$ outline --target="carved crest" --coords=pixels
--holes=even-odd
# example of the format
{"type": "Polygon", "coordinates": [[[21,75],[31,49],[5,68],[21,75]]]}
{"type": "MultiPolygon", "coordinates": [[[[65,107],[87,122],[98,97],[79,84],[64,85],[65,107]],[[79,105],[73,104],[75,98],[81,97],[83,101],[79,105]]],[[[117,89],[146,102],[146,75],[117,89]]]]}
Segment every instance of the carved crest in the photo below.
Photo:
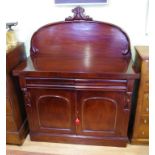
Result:
{"type": "Polygon", "coordinates": [[[27,90],[28,89],[24,88],[22,89],[24,94],[26,107],[31,107],[31,103],[30,94],[27,90]]]}
{"type": "Polygon", "coordinates": [[[33,56],[37,54],[39,51],[35,46],[31,46],[31,49],[30,50],[33,56]]]}
{"type": "Polygon", "coordinates": [[[85,9],[79,6],[77,8],[76,6],[73,10],[72,8],[72,13],[73,11],[74,15],[73,17],[69,16],[69,17],[64,20],[67,21],[81,20],[91,21],[94,20],[90,17],[84,14],[85,10],[85,9]]]}
{"type": "Polygon", "coordinates": [[[132,94],[132,92],[127,92],[126,95],[127,96],[126,99],[124,107],[124,110],[129,110],[131,102],[132,94]]]}

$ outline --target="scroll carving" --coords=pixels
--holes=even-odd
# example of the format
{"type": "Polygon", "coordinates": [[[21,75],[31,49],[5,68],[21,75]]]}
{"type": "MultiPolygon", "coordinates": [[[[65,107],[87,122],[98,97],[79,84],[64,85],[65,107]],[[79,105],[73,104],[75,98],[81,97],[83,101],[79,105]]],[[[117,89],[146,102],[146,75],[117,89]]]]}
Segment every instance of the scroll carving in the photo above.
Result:
{"type": "Polygon", "coordinates": [[[127,55],[128,53],[128,49],[124,49],[126,50],[122,50],[121,52],[123,55],[127,55]]]}
{"type": "Polygon", "coordinates": [[[31,107],[30,93],[28,92],[26,88],[23,89],[24,94],[25,102],[26,107],[31,107]]]}
{"type": "MultiPolygon", "coordinates": [[[[121,51],[122,55],[128,55],[130,52],[130,47],[127,43],[126,46],[125,44],[121,51]]],[[[128,41],[130,45],[130,42],[126,34],[125,34],[127,38],[126,38],[128,41]]],[[[125,33],[125,32],[124,31],[124,33],[125,33]]]]}
{"type": "Polygon", "coordinates": [[[77,7],[73,9],[72,10],[73,14],[74,12],[74,16],[73,17],[69,16],[69,17],[65,19],[65,21],[69,21],[80,20],[92,21],[93,19],[90,17],[84,14],[85,10],[85,9],[79,6],[77,7]]]}
{"type": "Polygon", "coordinates": [[[36,47],[32,46],[30,50],[34,57],[35,54],[36,55],[39,51],[36,47]]]}
{"type": "Polygon", "coordinates": [[[126,97],[127,95],[124,107],[124,110],[129,110],[130,108],[131,101],[132,93],[133,92],[127,92],[126,97]]]}

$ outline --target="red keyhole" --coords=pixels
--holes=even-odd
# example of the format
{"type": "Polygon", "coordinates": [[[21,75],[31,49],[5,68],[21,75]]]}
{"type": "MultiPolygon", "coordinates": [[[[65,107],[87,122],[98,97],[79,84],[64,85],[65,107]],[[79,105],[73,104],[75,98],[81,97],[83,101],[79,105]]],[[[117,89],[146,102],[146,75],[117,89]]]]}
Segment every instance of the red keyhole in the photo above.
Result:
{"type": "Polygon", "coordinates": [[[80,124],[80,120],[77,118],[76,117],[75,124],[78,125],[80,124]]]}

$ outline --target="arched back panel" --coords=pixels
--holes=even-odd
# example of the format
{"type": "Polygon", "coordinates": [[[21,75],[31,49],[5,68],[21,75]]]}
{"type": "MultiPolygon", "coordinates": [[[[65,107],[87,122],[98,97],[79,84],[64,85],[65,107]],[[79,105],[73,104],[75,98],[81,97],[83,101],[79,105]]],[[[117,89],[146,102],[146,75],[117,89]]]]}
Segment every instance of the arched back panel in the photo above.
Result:
{"type": "Polygon", "coordinates": [[[72,18],[70,17],[63,22],[54,23],[46,25],[37,30],[32,37],[31,42],[31,48],[30,50],[31,56],[36,56],[51,55],[51,53],[60,54],[62,51],[62,55],[63,55],[64,51],[66,55],[70,55],[75,54],[80,55],[87,52],[88,53],[92,52],[91,53],[92,56],[99,55],[101,55],[105,57],[129,57],[131,56],[130,47],[130,42],[128,37],[124,31],[120,28],[112,24],[97,21],[93,21],[92,19],[87,16],[84,16],[87,18],[81,17],[83,18],[77,16],[77,14],[72,18]]]}

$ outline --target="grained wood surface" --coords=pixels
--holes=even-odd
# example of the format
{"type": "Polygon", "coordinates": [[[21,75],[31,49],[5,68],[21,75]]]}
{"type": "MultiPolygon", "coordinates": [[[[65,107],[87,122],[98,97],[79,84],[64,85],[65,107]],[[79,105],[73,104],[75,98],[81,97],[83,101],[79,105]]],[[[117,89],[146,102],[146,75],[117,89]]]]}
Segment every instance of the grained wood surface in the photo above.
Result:
{"type": "Polygon", "coordinates": [[[131,53],[130,48],[130,42],[128,37],[126,33],[118,27],[114,25],[107,23],[95,21],[71,21],[69,22],[65,21],[67,22],[62,22],[49,24],[42,27],[33,34],[31,41],[31,56],[36,56],[44,54],[49,55],[54,53],[57,54],[61,53],[63,55],[64,51],[67,56],[68,53],[71,57],[73,55],[77,55],[79,56],[86,53],[87,55],[94,56],[98,54],[103,55],[105,56],[103,57],[121,57],[126,56],[130,57],[131,53]]]}
{"type": "Polygon", "coordinates": [[[41,76],[46,78],[50,76],[50,77],[57,78],[57,77],[62,78],[91,78],[96,78],[101,79],[99,78],[110,79],[132,79],[139,78],[139,74],[135,72],[133,68],[132,67],[132,60],[120,59],[115,58],[109,59],[101,59],[101,57],[97,58],[92,57],[91,59],[82,57],[78,59],[79,58],[73,57],[67,58],[65,57],[57,56],[57,58],[53,56],[54,57],[39,57],[33,58],[33,59],[29,57],[27,61],[22,63],[13,71],[15,75],[19,75],[21,72],[25,74],[30,77],[33,76],[33,77],[37,77],[41,76]]]}

